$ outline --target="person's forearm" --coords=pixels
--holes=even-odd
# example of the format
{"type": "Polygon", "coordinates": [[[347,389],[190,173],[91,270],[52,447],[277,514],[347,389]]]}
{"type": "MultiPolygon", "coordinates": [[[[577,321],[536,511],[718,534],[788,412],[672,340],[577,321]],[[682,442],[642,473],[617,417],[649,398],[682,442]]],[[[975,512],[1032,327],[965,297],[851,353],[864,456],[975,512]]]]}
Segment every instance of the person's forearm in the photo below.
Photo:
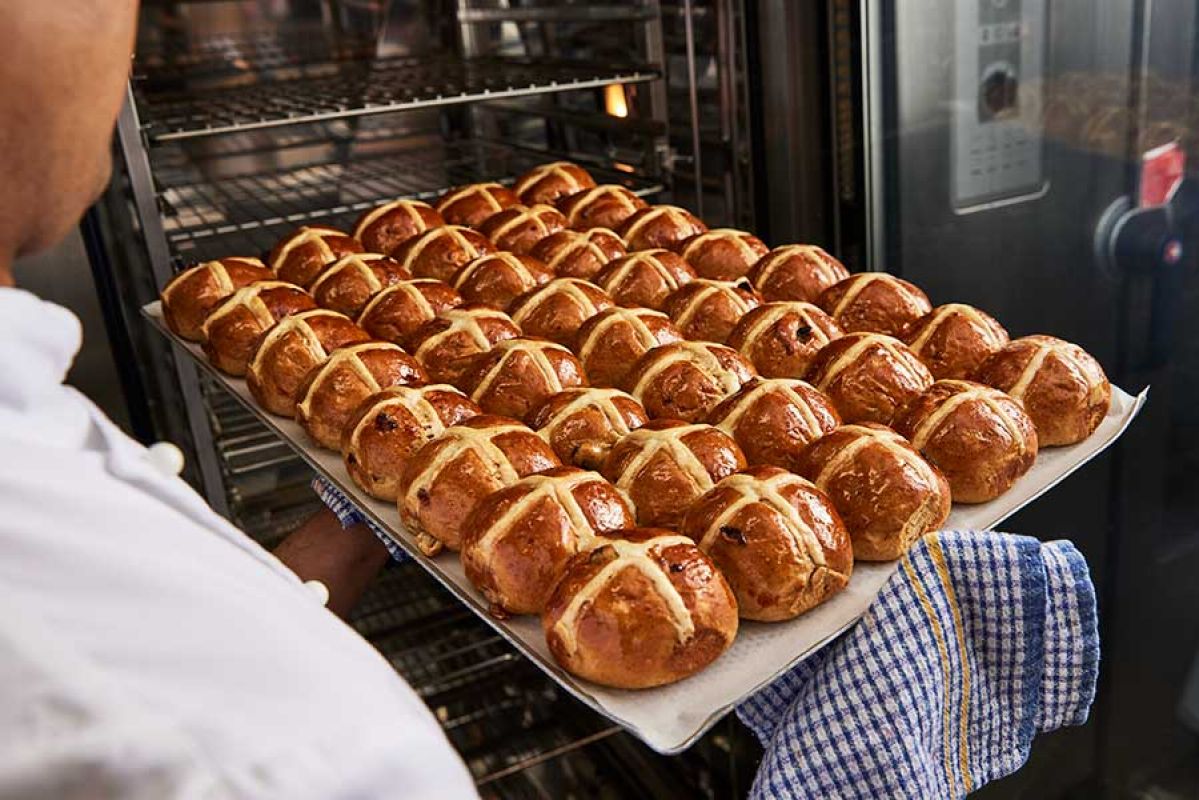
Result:
{"type": "Polygon", "coordinates": [[[330,598],[327,606],[341,617],[347,616],[366,588],[391,557],[384,545],[362,524],[343,529],[334,514],[327,509],[323,509],[290,535],[275,549],[274,554],[303,580],[319,580],[328,587],[330,598]]]}

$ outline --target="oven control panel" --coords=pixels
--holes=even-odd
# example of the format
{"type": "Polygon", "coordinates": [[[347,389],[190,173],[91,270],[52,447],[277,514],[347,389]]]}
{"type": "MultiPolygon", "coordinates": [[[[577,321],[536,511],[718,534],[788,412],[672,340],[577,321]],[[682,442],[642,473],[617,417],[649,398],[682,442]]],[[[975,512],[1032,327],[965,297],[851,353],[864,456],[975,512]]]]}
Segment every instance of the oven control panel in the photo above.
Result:
{"type": "Polygon", "coordinates": [[[965,213],[1040,196],[1046,187],[1043,171],[1043,139],[1041,134],[1042,74],[1047,26],[1045,0],[960,0],[952,5],[956,14],[955,29],[954,76],[955,95],[952,108],[952,154],[951,187],[954,210],[965,213]]]}

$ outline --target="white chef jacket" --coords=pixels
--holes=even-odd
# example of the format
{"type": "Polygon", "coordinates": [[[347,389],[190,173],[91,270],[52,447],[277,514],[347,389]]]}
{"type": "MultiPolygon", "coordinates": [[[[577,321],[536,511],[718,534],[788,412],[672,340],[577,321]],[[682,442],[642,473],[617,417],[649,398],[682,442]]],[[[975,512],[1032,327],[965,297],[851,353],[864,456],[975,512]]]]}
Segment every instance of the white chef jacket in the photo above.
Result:
{"type": "Polygon", "coordinates": [[[80,323],[70,312],[19,290],[0,288],[0,798],[450,798],[476,795],[471,778],[426,707],[372,647],[324,607],[288,568],[215,513],[181,479],[156,466],[145,448],[121,433],[94,405],[62,381],[81,341],[80,323]]]}

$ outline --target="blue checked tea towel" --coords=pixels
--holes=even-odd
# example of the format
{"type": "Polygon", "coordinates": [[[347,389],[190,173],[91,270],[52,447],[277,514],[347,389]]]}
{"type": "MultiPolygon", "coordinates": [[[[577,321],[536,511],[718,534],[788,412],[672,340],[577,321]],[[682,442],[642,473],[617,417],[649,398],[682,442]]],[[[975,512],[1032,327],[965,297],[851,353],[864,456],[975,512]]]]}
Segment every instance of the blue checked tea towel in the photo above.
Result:
{"type": "Polygon", "coordinates": [[[1095,690],[1099,657],[1095,596],[1085,561],[1072,544],[997,533],[945,532],[924,537],[909,553],[862,620],[847,634],[744,702],[736,711],[765,746],[765,754],[751,791],[750,798],[958,798],[1022,766],[1035,734],[1086,721],[1095,690]]]}
{"type": "Polygon", "coordinates": [[[411,560],[410,556],[389,536],[364,516],[354,503],[343,493],[321,477],[315,477],[310,484],[318,496],[334,514],[344,529],[363,522],[385,546],[395,561],[402,562],[411,560]]]}

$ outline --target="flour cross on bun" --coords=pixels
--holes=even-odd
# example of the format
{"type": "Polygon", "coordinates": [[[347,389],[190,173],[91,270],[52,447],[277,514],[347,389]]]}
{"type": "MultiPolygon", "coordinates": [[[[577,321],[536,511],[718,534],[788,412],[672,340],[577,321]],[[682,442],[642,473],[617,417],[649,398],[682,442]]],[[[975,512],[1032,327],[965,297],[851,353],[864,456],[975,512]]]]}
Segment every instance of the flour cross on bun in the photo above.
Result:
{"type": "Polygon", "coordinates": [[[909,282],[885,273],[870,272],[852,275],[823,291],[816,302],[848,332],[870,331],[899,337],[907,327],[933,309],[925,293],[909,282]]]}
{"type": "Polygon", "coordinates": [[[796,465],[796,472],[808,478],[829,497],[847,527],[852,540],[855,559],[865,561],[888,561],[901,557],[921,536],[942,526],[950,513],[952,493],[944,475],[927,461],[898,433],[880,424],[842,425],[806,447],[796,465]]]}
{"type": "Polygon", "coordinates": [[[377,253],[355,253],[344,256],[325,267],[311,284],[309,290],[318,304],[322,307],[337,311],[351,317],[357,317],[372,298],[384,289],[412,277],[397,261],[377,253]]]}
{"type": "Polygon", "coordinates": [[[531,413],[529,423],[554,449],[561,460],[588,469],[600,468],[610,449],[620,438],[646,423],[648,418],[642,406],[634,398],[616,389],[579,387],[565,390],[548,398],[531,413]]]}
{"type": "Polygon", "coordinates": [[[443,195],[436,203],[436,209],[448,224],[476,227],[493,214],[519,202],[516,194],[506,187],[496,182],[487,182],[468,185],[452,189],[443,195]]]}
{"type": "Polygon", "coordinates": [[[882,334],[858,332],[835,339],[817,352],[810,362],[805,378],[831,399],[845,422],[870,422],[887,423],[898,407],[929,387],[934,381],[927,368],[902,342],[882,334]]]}
{"type": "Polygon", "coordinates": [[[516,482],[522,477],[559,466],[558,460],[547,444],[532,431],[515,420],[483,414],[446,429],[443,434],[423,446],[405,465],[398,488],[398,503],[402,521],[414,535],[423,552],[432,557],[445,548],[459,550],[465,522],[477,504],[490,494],[516,482]]]}
{"type": "Polygon", "coordinates": [[[456,225],[445,225],[430,229],[407,240],[391,253],[392,257],[399,261],[402,267],[414,276],[449,281],[460,267],[483,255],[493,253],[497,250],[487,237],[472,229],[456,225]]]}
{"type": "Polygon", "coordinates": [[[369,252],[390,253],[406,240],[428,229],[445,224],[444,220],[436,210],[423,201],[407,199],[397,199],[371,209],[362,216],[355,227],[353,235],[369,252]]]}
{"type": "Polygon", "coordinates": [[[237,290],[253,282],[274,279],[274,275],[258,258],[229,257],[195,265],[174,276],[162,290],[161,297],[164,319],[171,330],[181,337],[193,341],[202,341],[202,326],[205,318],[218,304],[237,290]]]}
{"type": "Polygon", "coordinates": [[[751,365],[735,350],[714,343],[682,341],[659,346],[649,351],[637,361],[625,379],[626,389],[644,405],[651,417],[671,417],[693,422],[701,420],[720,402],[737,391],[756,375],[751,365]]]}
{"type": "Polygon", "coordinates": [[[564,161],[558,161],[538,165],[518,177],[514,184],[513,189],[523,203],[551,203],[559,198],[596,186],[596,182],[586,170],[576,164],[564,161]]]}
{"type": "Polygon", "coordinates": [[[805,446],[837,426],[841,420],[831,401],[807,383],[796,378],[755,379],[714,408],[706,421],[733,437],[741,447],[750,464],[776,466],[793,471],[805,446]]]}
{"type": "Polygon", "coordinates": [[[590,280],[613,260],[626,254],[623,240],[613,231],[602,227],[595,227],[583,232],[567,229],[558,231],[544,238],[533,247],[531,254],[545,262],[546,266],[555,274],[562,277],[572,277],[590,280]]]}
{"type": "Polygon", "coordinates": [[[357,408],[343,430],[341,444],[343,460],[352,479],[367,492],[378,499],[394,502],[397,498],[400,478],[404,464],[422,445],[442,434],[446,429],[482,413],[475,404],[453,387],[443,384],[419,387],[398,386],[385,389],[368,397],[357,408]]]}
{"type": "Polygon", "coordinates": [[[497,248],[521,254],[529,254],[537,243],[552,234],[565,229],[567,225],[566,219],[555,207],[542,203],[529,206],[519,204],[507,207],[484,220],[479,227],[479,232],[488,237],[497,248]]]}
{"type": "Polygon", "coordinates": [[[568,345],[573,342],[579,329],[586,321],[600,312],[614,305],[611,299],[604,291],[593,284],[577,278],[556,278],[542,286],[527,292],[514,300],[508,308],[513,320],[528,335],[549,339],[559,344],[568,345]]]}
{"type": "Polygon", "coordinates": [[[683,519],[682,532],[697,542],[722,571],[737,597],[739,612],[743,618],[769,622],[790,619],[818,605],[847,586],[854,558],[849,535],[828,498],[807,480],[776,467],[758,466],[724,479],[692,505],[683,519]]]}
{"type": "Polygon", "coordinates": [[[594,544],[599,532],[633,526],[633,516],[617,490],[597,474],[566,466],[524,478],[485,499],[476,507],[466,525],[462,546],[462,561],[467,576],[501,614],[539,613],[561,576],[570,557],[594,544]]]}
{"type": "Polygon", "coordinates": [[[520,328],[505,313],[480,305],[469,305],[446,310],[422,325],[411,335],[410,342],[414,357],[425,366],[434,381],[459,385],[470,366],[472,357],[490,350],[497,342],[521,336],[520,328]]]}
{"type": "Polygon", "coordinates": [[[733,329],[729,335],[726,343],[746,356],[763,377],[798,377],[803,375],[815,354],[825,345],[844,334],[840,326],[828,315],[818,307],[807,302],[788,301],[765,304],[749,311],[733,329]]]}
{"type": "Polygon", "coordinates": [[[608,292],[617,304],[627,307],[640,307],[662,310],[668,297],[674,292],[697,277],[694,270],[677,254],[665,249],[652,249],[629,254],[610,263],[594,277],[595,283],[608,292]]]}
{"type": "Polygon", "coordinates": [[[687,604],[662,567],[651,555],[660,552],[662,548],[680,544],[692,545],[691,539],[680,535],[659,536],[642,542],[635,542],[613,539],[604,542],[601,546],[614,552],[616,556],[573,597],[553,628],[570,654],[577,649],[576,631],[580,614],[618,573],[626,569],[636,569],[651,583],[669,611],[679,642],[687,642],[695,633],[695,624],[687,604]]]}
{"type": "Polygon", "coordinates": [[[1050,336],[1034,335],[1015,340],[990,356],[979,369],[974,377],[984,383],[1006,392],[1020,403],[1037,427],[1038,438],[1042,446],[1068,445],[1081,441],[1093,433],[1106,415],[1111,403],[1111,387],[1102,367],[1091,355],[1076,345],[1050,336]]]}
{"type": "Polygon", "coordinates": [[[635,212],[647,206],[646,202],[625,187],[611,184],[605,184],[581,191],[558,199],[557,205],[567,218],[570,227],[580,231],[592,228],[616,228],[635,212]]]}
{"type": "Polygon", "coordinates": [[[357,240],[340,230],[325,226],[304,226],[277,244],[270,255],[269,266],[280,279],[304,287],[308,286],[326,265],[349,253],[362,252],[364,248],[357,240]]]}
{"type": "Polygon", "coordinates": [[[814,303],[825,289],[849,277],[849,272],[840,262],[817,245],[793,244],[776,248],[760,260],[749,273],[749,280],[767,301],[801,301],[814,303]]]}
{"type": "Polygon", "coordinates": [[[699,278],[688,283],[670,295],[665,301],[663,310],[669,315],[676,326],[687,338],[724,343],[735,327],[746,314],[760,305],[761,299],[748,283],[699,278]]]}
{"type": "Polygon", "coordinates": [[[477,357],[462,378],[463,386],[473,400],[489,413],[524,419],[545,399],[567,388],[586,385],[586,376],[580,362],[567,348],[548,341],[524,338],[516,338],[498,342],[486,353],[477,357]]]}
{"type": "Polygon", "coordinates": [[[417,361],[396,345],[386,342],[367,342],[346,346],[333,351],[324,363],[312,371],[296,405],[296,420],[319,445],[332,450],[340,449],[343,430],[359,404],[369,396],[391,386],[402,385],[419,385],[427,382],[426,373],[417,361]]]}
{"type": "Polygon", "coordinates": [[[754,265],[770,251],[765,244],[755,236],[744,231],[728,228],[718,228],[709,230],[691,237],[683,243],[680,254],[696,271],[703,278],[723,280],[734,280],[746,276],[754,265]]]}
{"type": "Polygon", "coordinates": [[[686,239],[709,230],[707,225],[683,208],[671,205],[656,205],[638,210],[626,219],[617,230],[625,241],[630,251],[662,248],[677,251],[686,239]]]}
{"type": "Polygon", "coordinates": [[[914,447],[946,475],[955,502],[975,503],[988,501],[1007,491],[1032,466],[1039,448],[1034,424],[1013,398],[991,387],[969,381],[947,379],[935,382],[927,391],[910,400],[896,412],[893,424],[897,432],[907,437],[914,447]]]}
{"type": "Polygon", "coordinates": [[[285,317],[273,325],[262,337],[247,367],[247,384],[255,400],[271,413],[289,417],[294,414],[296,397],[309,371],[324,361],[332,351],[345,345],[364,342],[371,337],[342,313],[326,309],[314,309],[285,317]]]}
{"type": "Polygon", "coordinates": [[[555,275],[548,267],[535,257],[503,251],[480,257],[466,264],[454,275],[451,284],[468,303],[476,303],[503,310],[519,295],[551,280],[555,275]]]}

